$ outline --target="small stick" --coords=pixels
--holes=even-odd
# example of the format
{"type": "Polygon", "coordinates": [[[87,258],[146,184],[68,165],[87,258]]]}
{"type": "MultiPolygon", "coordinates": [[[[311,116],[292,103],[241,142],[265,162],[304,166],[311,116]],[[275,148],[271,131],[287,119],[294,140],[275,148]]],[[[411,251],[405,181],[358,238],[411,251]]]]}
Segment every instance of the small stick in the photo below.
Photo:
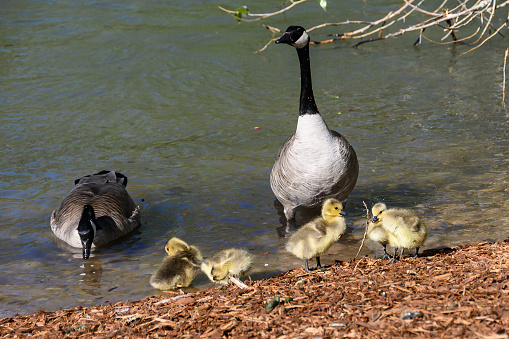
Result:
{"type": "Polygon", "coordinates": [[[229,278],[232,283],[233,283],[238,287],[242,289],[247,289],[248,287],[248,286],[238,279],[234,277],[231,277],[229,278]]]}
{"type": "Polygon", "coordinates": [[[361,244],[356,255],[353,260],[354,261],[356,260],[362,248],[367,235],[367,233],[370,217],[369,209],[368,209],[366,204],[363,200],[363,203],[366,209],[366,218],[367,216],[365,231],[361,244]]]}
{"type": "Polygon", "coordinates": [[[505,108],[505,93],[506,75],[506,69],[507,59],[509,52],[509,48],[507,48],[505,52],[503,67],[503,80],[502,89],[503,87],[502,94],[502,107],[505,108]]]}
{"type": "Polygon", "coordinates": [[[353,270],[354,271],[355,271],[357,267],[362,260],[363,259],[365,258],[363,257],[361,257],[355,266],[353,270]]]}

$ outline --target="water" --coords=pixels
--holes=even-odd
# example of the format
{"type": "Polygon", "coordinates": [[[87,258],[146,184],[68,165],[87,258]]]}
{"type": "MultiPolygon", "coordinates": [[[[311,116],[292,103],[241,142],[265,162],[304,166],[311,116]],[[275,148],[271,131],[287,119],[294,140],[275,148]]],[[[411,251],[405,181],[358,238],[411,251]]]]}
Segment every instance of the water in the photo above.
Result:
{"type": "MultiPolygon", "coordinates": [[[[168,238],[175,235],[199,247],[206,257],[228,246],[245,247],[256,256],[252,279],[271,276],[303,264],[283,250],[284,240],[278,237],[282,222],[267,179],[279,146],[295,129],[298,107],[299,80],[297,55],[290,46],[272,46],[260,54],[254,54],[271,36],[256,24],[238,24],[216,8],[217,2],[202,0],[172,2],[131,0],[84,2],[23,0],[2,3],[0,121],[1,162],[0,177],[0,317],[75,306],[137,299],[158,293],[147,282],[165,255],[163,247],[168,238]],[[83,262],[79,249],[71,250],[53,236],[49,226],[50,215],[73,185],[74,179],[106,168],[129,176],[128,192],[142,209],[143,225],[137,233],[94,252],[90,260],[83,262]]],[[[361,173],[348,205],[348,232],[321,261],[325,264],[354,257],[364,232],[365,211],[363,205],[383,200],[390,206],[412,207],[426,219],[431,231],[425,248],[506,238],[508,223],[508,111],[501,108],[502,61],[507,41],[497,37],[475,52],[459,57],[468,46],[445,47],[429,44],[413,47],[414,36],[367,44],[354,50],[350,41],[310,48],[314,88],[318,105],[329,126],[343,133],[357,150],[361,173]]],[[[266,22],[282,28],[297,23],[308,27],[321,22],[379,17],[390,8],[387,1],[357,2],[345,9],[343,4],[331,3],[325,15],[316,3],[266,22]]],[[[382,248],[367,242],[362,254],[379,256],[382,248]]],[[[212,286],[201,273],[193,283],[194,289],[212,286]]],[[[273,9],[273,0],[255,2],[260,11],[273,9]]],[[[239,4],[228,1],[219,5],[233,9],[239,4]]]]}

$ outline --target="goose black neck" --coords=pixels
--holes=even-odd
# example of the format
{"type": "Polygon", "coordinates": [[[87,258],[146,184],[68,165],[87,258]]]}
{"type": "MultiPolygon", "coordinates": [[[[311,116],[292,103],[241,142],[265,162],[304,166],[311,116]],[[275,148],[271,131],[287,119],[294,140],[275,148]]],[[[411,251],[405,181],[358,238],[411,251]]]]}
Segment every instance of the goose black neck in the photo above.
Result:
{"type": "Polygon", "coordinates": [[[95,234],[95,230],[93,225],[95,225],[95,214],[92,205],[85,205],[83,209],[81,217],[78,226],[77,231],[81,241],[83,248],[83,257],[85,260],[89,258],[92,245],[94,240],[95,234]]]}
{"type": "Polygon", "coordinates": [[[301,87],[300,102],[299,115],[314,114],[318,114],[318,110],[315,101],[313,93],[312,85],[310,64],[309,53],[309,43],[305,47],[301,48],[297,48],[297,51],[299,59],[301,72],[301,87]]]}

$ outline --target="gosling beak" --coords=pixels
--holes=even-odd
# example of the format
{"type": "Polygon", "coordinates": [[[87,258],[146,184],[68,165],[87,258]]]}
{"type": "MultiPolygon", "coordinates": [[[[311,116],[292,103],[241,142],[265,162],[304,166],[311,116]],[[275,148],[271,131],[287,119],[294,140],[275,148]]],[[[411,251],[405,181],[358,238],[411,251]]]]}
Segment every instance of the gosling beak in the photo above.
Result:
{"type": "Polygon", "coordinates": [[[342,216],[346,216],[347,215],[346,211],[342,210],[339,214],[342,216]]]}
{"type": "Polygon", "coordinates": [[[379,216],[374,216],[372,222],[375,223],[379,220],[378,217],[379,216]]]}

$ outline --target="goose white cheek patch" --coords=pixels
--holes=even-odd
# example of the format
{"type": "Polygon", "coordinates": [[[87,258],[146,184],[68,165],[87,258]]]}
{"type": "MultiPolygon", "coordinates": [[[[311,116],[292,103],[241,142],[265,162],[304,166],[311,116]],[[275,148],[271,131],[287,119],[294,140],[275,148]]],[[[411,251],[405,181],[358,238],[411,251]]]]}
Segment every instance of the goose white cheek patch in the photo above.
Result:
{"type": "Polygon", "coordinates": [[[297,48],[302,48],[306,46],[308,42],[309,38],[309,35],[304,31],[301,37],[294,43],[292,45],[297,48]]]}
{"type": "Polygon", "coordinates": [[[93,220],[90,220],[90,222],[92,226],[94,233],[94,238],[97,233],[97,227],[93,220]]]}

